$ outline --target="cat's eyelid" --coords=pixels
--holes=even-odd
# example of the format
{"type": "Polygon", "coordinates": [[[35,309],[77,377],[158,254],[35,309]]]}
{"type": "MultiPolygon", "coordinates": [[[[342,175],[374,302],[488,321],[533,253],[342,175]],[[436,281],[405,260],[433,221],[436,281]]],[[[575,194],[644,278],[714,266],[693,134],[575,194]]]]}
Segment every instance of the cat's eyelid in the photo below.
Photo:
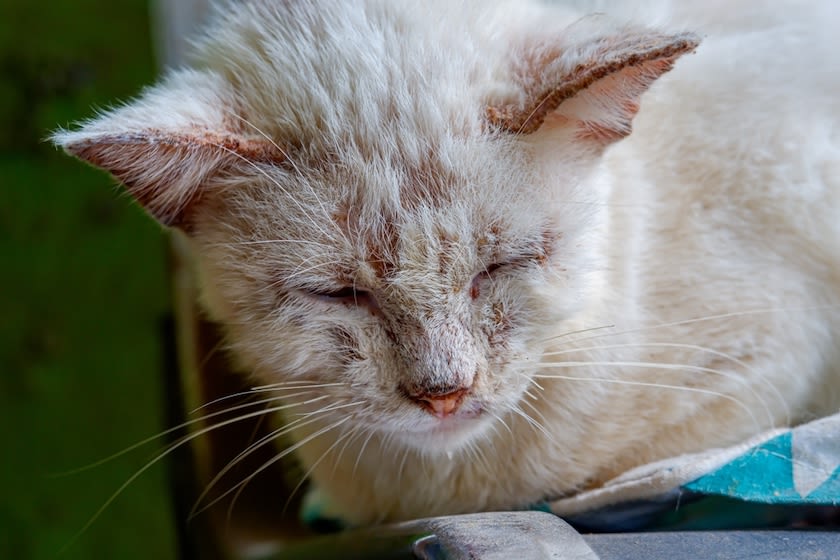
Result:
{"type": "Polygon", "coordinates": [[[369,307],[378,309],[378,305],[370,292],[361,288],[350,286],[343,286],[335,289],[320,289],[314,288],[300,289],[298,291],[307,297],[327,303],[333,304],[338,303],[369,307]]]}
{"type": "Polygon", "coordinates": [[[539,263],[544,261],[545,255],[541,253],[534,253],[532,254],[524,254],[505,259],[501,259],[485,266],[480,272],[489,276],[493,275],[497,271],[514,267],[521,267],[528,266],[535,263],[539,263]]]}
{"type": "Polygon", "coordinates": [[[503,262],[495,262],[485,267],[484,271],[482,271],[488,275],[491,275],[498,270],[505,267],[510,265],[512,263],[509,261],[505,261],[503,262]]]}
{"type": "Polygon", "coordinates": [[[347,286],[336,289],[330,290],[310,290],[310,293],[317,296],[335,299],[341,299],[348,298],[364,294],[364,290],[360,290],[350,286],[347,286]]]}

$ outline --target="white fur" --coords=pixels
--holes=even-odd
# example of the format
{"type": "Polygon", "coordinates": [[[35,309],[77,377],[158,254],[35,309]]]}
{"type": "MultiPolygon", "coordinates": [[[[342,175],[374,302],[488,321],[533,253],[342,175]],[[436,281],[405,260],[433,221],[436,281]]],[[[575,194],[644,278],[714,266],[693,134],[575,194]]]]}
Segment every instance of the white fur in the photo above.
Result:
{"type": "MultiPolygon", "coordinates": [[[[273,165],[210,150],[163,163],[199,172],[202,182],[181,187],[150,182],[164,200],[191,198],[198,189],[190,230],[209,311],[228,328],[232,349],[260,383],[306,381],[339,385],[308,389],[306,398],[326,397],[289,413],[312,412],[314,421],[295,430],[301,459],[346,518],[358,523],[458,512],[521,507],[600,483],[631,467],[673,455],[734,443],[772,425],[786,425],[840,408],[837,332],[840,300],[840,69],[836,56],[840,18],[833,3],[696,2],[598,3],[615,20],[566,7],[532,2],[448,2],[342,1],[330,5],[262,0],[220,10],[219,22],[204,39],[193,70],[174,74],[140,101],[57,139],[68,147],[146,130],[207,131],[276,142],[288,159],[273,165]],[[573,124],[551,121],[529,136],[488,130],[483,107],[503,103],[526,107],[528,95],[516,81],[540,53],[562,52],[537,80],[572,72],[576,64],[602,56],[591,36],[621,37],[653,22],[658,29],[698,31],[704,38],[696,53],[683,56],[644,96],[630,136],[605,149],[575,140],[573,124]],[[402,395],[401,383],[471,384],[460,413],[441,421],[402,395]],[[349,284],[373,294],[357,306],[323,296],[349,284]],[[393,263],[391,274],[382,279],[371,253],[393,263]],[[495,264],[508,264],[490,275],[481,272],[495,264]]],[[[560,117],[619,127],[622,114],[603,102],[623,100],[621,79],[594,98],[590,89],[558,108],[560,117]]],[[[132,160],[132,170],[166,174],[109,139],[101,148],[132,160]]]]}

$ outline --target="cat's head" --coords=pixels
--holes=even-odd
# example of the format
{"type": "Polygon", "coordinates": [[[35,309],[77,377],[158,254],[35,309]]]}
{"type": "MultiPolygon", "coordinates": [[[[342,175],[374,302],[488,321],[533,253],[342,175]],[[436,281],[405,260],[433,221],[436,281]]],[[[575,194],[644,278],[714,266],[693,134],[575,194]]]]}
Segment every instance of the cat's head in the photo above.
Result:
{"type": "Polygon", "coordinates": [[[260,382],[300,388],[300,410],[333,410],[324,417],[341,418],[432,453],[456,448],[515,408],[532,379],[517,363],[538,362],[547,334],[598,296],[607,186],[588,180],[606,147],[628,134],[642,93],[682,55],[696,47],[696,37],[634,28],[583,26],[533,32],[514,11],[469,27],[467,13],[441,19],[395,3],[317,10],[307,4],[250,2],[223,15],[201,47],[194,68],[176,72],[133,102],[54,138],[70,152],[113,173],[157,221],[185,232],[194,248],[207,310],[227,328],[232,349],[260,382]]]}

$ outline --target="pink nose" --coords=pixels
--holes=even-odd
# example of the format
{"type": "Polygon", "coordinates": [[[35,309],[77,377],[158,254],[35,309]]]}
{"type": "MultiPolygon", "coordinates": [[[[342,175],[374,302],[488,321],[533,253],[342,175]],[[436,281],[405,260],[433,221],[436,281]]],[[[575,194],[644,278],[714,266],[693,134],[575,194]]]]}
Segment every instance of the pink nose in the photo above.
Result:
{"type": "Polygon", "coordinates": [[[431,413],[440,418],[444,418],[456,412],[461,405],[468,391],[468,388],[462,388],[443,394],[436,394],[422,393],[410,396],[410,398],[425,408],[431,413]]]}

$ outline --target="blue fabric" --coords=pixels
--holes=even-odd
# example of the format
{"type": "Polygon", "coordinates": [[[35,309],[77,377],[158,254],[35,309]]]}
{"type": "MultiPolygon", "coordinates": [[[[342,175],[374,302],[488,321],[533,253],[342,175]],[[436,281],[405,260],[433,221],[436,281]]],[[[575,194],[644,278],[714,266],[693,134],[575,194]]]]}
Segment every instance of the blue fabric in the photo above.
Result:
{"type": "MultiPolygon", "coordinates": [[[[684,486],[684,488],[698,493],[733,497],[748,501],[769,504],[795,504],[840,505],[840,465],[814,472],[812,476],[817,482],[816,487],[797,488],[794,479],[794,473],[797,468],[815,471],[816,467],[800,463],[795,456],[793,445],[794,432],[788,432],[769,441],[753,449],[718,469],[684,486]]],[[[838,445],[840,445],[840,434],[838,434],[838,445]]]]}
{"type": "Polygon", "coordinates": [[[554,513],[582,526],[604,531],[685,527],[698,528],[736,528],[781,526],[798,524],[816,514],[833,518],[840,516],[840,413],[791,428],[771,430],[735,446],[680,456],[635,468],[599,487],[571,496],[547,502],[548,508],[554,513]]]}

